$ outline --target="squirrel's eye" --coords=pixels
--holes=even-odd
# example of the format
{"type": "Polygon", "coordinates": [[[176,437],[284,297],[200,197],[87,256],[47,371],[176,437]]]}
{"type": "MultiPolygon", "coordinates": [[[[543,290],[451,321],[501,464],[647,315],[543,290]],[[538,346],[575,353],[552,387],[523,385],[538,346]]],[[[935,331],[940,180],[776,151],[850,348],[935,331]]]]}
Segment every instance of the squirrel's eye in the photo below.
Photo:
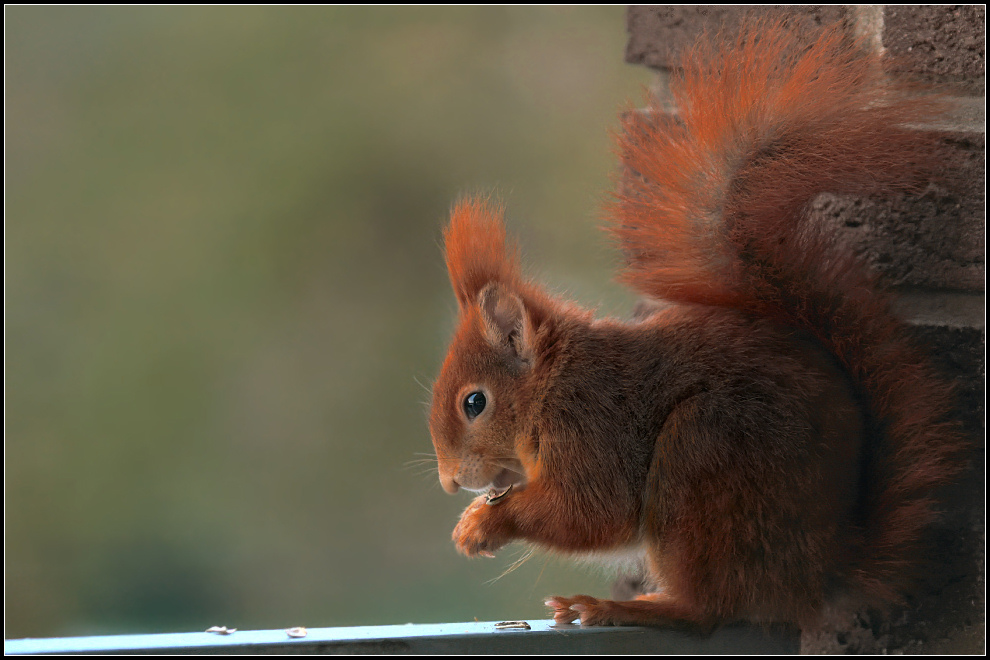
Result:
{"type": "Polygon", "coordinates": [[[464,409],[468,420],[472,420],[478,416],[484,409],[486,405],[486,397],[481,391],[470,393],[464,400],[464,409]]]}

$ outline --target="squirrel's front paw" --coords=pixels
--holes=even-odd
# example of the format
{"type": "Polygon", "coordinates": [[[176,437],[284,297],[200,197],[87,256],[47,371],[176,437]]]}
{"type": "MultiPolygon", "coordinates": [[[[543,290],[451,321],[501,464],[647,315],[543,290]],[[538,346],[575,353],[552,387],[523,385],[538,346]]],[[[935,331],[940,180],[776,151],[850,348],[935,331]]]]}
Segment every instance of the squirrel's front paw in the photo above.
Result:
{"type": "Polygon", "coordinates": [[[477,556],[494,557],[494,552],[506,544],[507,540],[497,532],[493,525],[494,521],[493,508],[487,504],[487,496],[480,496],[473,501],[464,512],[453,533],[452,538],[458,551],[470,557],[477,556]]]}

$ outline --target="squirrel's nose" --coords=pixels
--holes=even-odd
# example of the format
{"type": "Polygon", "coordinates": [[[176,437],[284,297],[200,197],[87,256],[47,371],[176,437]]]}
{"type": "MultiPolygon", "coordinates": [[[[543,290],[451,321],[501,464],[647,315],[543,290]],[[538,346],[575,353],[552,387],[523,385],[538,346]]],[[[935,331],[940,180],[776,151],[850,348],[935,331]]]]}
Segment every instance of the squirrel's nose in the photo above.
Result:
{"type": "Polygon", "coordinates": [[[459,490],[460,486],[452,476],[448,476],[441,474],[440,477],[441,484],[445,492],[449,494],[454,494],[459,490]]]}

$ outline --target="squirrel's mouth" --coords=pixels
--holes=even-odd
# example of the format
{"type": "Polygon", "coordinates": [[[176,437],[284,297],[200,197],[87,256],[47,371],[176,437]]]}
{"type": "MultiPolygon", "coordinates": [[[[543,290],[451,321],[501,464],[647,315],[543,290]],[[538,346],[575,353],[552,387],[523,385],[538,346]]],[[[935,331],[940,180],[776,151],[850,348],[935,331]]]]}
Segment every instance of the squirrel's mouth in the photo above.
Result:
{"type": "Polygon", "coordinates": [[[526,486],[527,479],[521,464],[516,460],[502,461],[495,465],[502,468],[486,483],[476,485],[454,482],[456,488],[447,492],[454,492],[459,488],[479,494],[486,494],[491,501],[503,499],[510,490],[520,490],[526,486]]]}
{"type": "Polygon", "coordinates": [[[492,480],[486,494],[487,499],[486,503],[490,505],[498,503],[503,499],[514,489],[525,487],[526,481],[526,477],[521,468],[514,460],[512,465],[504,467],[492,480]]]}
{"type": "Polygon", "coordinates": [[[490,485],[490,489],[501,491],[510,486],[520,486],[526,482],[526,477],[521,464],[517,460],[512,460],[508,465],[507,462],[501,462],[502,468],[492,479],[490,485]]]}

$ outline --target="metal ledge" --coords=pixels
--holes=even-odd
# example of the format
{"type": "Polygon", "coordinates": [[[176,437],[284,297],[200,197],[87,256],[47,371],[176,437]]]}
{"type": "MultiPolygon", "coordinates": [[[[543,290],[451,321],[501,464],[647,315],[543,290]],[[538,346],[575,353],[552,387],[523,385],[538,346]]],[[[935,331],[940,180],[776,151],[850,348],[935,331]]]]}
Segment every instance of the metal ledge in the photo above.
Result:
{"type": "Polygon", "coordinates": [[[496,629],[496,622],[480,622],[441,624],[416,624],[308,629],[305,637],[293,638],[284,630],[240,631],[227,635],[202,632],[188,633],[5,640],[5,654],[134,654],[271,654],[275,653],[350,654],[551,654],[627,653],[632,654],[795,654],[799,652],[799,633],[793,629],[765,629],[748,625],[725,626],[707,636],[672,630],[635,627],[582,627],[575,625],[554,625],[552,620],[529,620],[530,630],[496,629]]]}

